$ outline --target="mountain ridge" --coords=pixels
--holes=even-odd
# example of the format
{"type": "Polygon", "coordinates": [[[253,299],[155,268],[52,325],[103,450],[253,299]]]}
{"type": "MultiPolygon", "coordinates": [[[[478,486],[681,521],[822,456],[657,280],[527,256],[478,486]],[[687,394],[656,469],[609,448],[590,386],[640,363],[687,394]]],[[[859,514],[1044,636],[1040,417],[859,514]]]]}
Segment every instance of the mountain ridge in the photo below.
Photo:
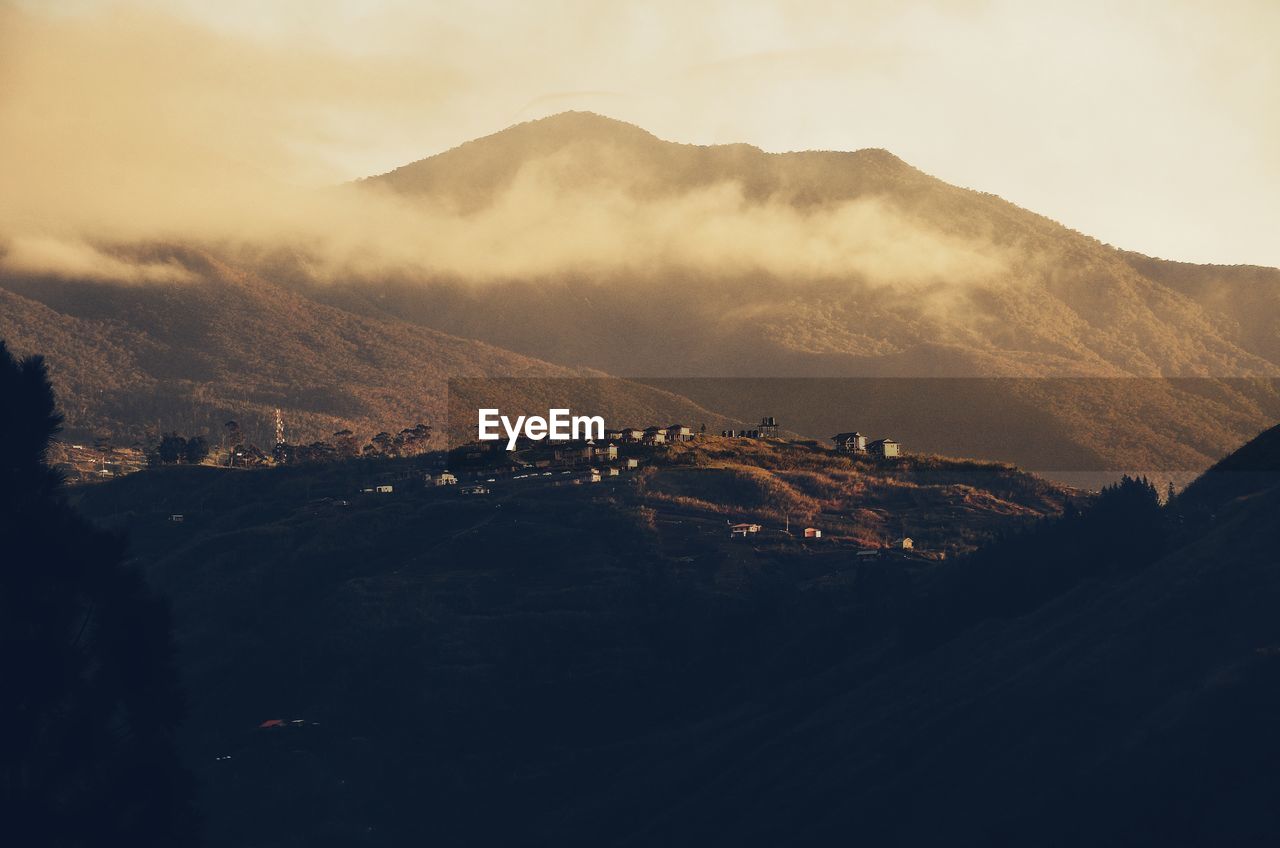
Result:
{"type": "MultiPolygon", "coordinates": [[[[0,288],[22,296],[0,318],[0,332],[82,370],[84,377],[62,373],[73,424],[110,405],[108,419],[138,428],[171,398],[170,410],[203,404],[186,389],[220,373],[241,386],[263,383],[253,414],[262,417],[283,391],[271,355],[253,356],[254,345],[297,364],[292,381],[328,396],[326,411],[297,408],[312,433],[329,426],[404,427],[403,387],[420,383],[404,358],[429,360],[439,345],[455,352],[444,358],[458,374],[517,374],[533,360],[547,373],[612,375],[625,378],[752,377],[1139,377],[1133,407],[1154,411],[1136,430],[1098,398],[1023,398],[1074,415],[1082,444],[1140,444],[1112,456],[1117,468],[1150,468],[1183,457],[1187,428],[1195,425],[1207,446],[1235,443],[1278,417],[1280,270],[1201,268],[1123,252],[993,195],[948,184],[879,149],[769,153],[748,145],[692,145],[665,141],[638,127],[590,113],[568,113],[517,125],[357,183],[353,190],[397,197],[411,215],[420,201],[463,234],[473,227],[495,227],[471,252],[509,251],[496,277],[393,266],[378,274],[318,278],[311,273],[305,245],[267,252],[217,247],[148,247],[219,286],[238,274],[246,288],[225,304],[200,290],[142,284],[130,288],[0,275],[0,288]],[[189,373],[136,383],[137,415],[96,386],[128,355],[105,342],[89,349],[72,338],[76,331],[127,339],[163,373],[185,366],[189,373]],[[1257,378],[1257,386],[1207,385],[1199,399],[1167,387],[1164,378],[1257,378]],[[371,357],[396,373],[395,390],[361,388],[388,383],[359,360],[360,338],[382,351],[371,357]],[[549,246],[564,256],[525,274],[519,259],[549,246]],[[62,298],[60,318],[47,312],[59,288],[80,291],[82,306],[62,298]],[[351,358],[350,369],[306,368],[305,359],[351,358]],[[300,329],[344,325],[347,335],[300,329]],[[333,414],[368,403],[368,415],[333,414]],[[162,355],[181,343],[191,348],[180,357],[162,355]],[[184,307],[177,291],[194,293],[184,307]]],[[[782,411],[768,393],[740,398],[738,417],[782,413],[797,432],[820,438],[818,407],[782,411]]],[[[688,400],[703,411],[724,415],[708,395],[688,400]]],[[[963,455],[969,446],[939,442],[928,449],[963,455]]],[[[1204,468],[1218,456],[1210,446],[1190,461],[1204,468]]],[[[228,412],[225,404],[207,404],[207,421],[228,412]]]]}

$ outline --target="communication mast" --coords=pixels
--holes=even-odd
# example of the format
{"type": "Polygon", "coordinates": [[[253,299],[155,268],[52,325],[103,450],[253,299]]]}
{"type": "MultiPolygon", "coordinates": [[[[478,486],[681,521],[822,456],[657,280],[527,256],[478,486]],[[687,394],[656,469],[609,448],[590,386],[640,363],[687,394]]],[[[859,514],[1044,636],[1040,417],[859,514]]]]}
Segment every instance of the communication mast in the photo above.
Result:
{"type": "Polygon", "coordinates": [[[275,442],[277,447],[281,447],[285,444],[284,429],[282,414],[281,409],[275,408],[275,442]]]}

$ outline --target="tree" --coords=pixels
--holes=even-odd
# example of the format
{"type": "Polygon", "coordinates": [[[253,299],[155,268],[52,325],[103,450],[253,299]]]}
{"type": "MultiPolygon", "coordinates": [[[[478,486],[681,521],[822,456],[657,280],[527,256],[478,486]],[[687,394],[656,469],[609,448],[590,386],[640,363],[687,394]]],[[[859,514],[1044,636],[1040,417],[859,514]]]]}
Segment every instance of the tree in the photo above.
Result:
{"type": "Polygon", "coordinates": [[[204,436],[198,435],[187,440],[184,451],[184,457],[186,461],[191,464],[198,464],[204,460],[209,455],[210,449],[207,439],[204,436]]]}
{"type": "Polygon", "coordinates": [[[225,434],[228,459],[228,465],[234,465],[237,452],[243,441],[240,425],[234,420],[228,420],[224,425],[225,434]]]}
{"type": "Polygon", "coordinates": [[[0,832],[6,844],[29,846],[181,846],[193,844],[192,783],[178,761],[172,736],[184,710],[173,661],[173,639],[166,606],[149,592],[137,574],[124,566],[125,540],[88,524],[67,505],[58,475],[47,466],[46,453],[61,424],[42,359],[15,360],[0,341],[0,682],[0,832]]]}
{"type": "Polygon", "coordinates": [[[161,464],[159,453],[160,431],[158,425],[148,425],[144,428],[143,449],[149,467],[156,467],[161,464]]]}
{"type": "Polygon", "coordinates": [[[393,438],[390,433],[383,431],[373,436],[371,440],[372,452],[366,445],[366,453],[371,453],[386,456],[391,456],[393,449],[393,438]]]}
{"type": "Polygon", "coordinates": [[[412,428],[406,428],[400,431],[395,440],[394,448],[398,456],[412,456],[424,452],[427,448],[432,436],[432,427],[424,423],[418,423],[412,428]]]}
{"type": "Polygon", "coordinates": [[[180,462],[186,456],[187,448],[187,440],[174,431],[161,438],[158,451],[162,463],[169,464],[180,462]]]}
{"type": "Polygon", "coordinates": [[[344,429],[334,433],[334,446],[337,453],[341,458],[348,458],[353,457],[358,454],[358,449],[354,433],[348,429],[344,429]]]}

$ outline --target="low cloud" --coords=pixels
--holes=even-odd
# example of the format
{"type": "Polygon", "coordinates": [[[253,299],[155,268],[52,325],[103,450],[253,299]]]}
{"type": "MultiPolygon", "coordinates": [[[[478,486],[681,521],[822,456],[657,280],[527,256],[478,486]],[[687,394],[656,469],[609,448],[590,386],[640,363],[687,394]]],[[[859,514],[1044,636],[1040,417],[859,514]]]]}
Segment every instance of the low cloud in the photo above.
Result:
{"type": "Polygon", "coordinates": [[[1004,252],[990,243],[943,232],[879,197],[801,209],[783,199],[748,198],[739,183],[728,181],[657,195],[628,180],[625,158],[584,178],[572,150],[528,162],[479,206],[461,207],[446,196],[402,196],[368,183],[306,189],[325,175],[323,151],[362,110],[390,114],[410,99],[428,111],[467,75],[424,59],[287,49],[128,7],[109,16],[45,17],[1,8],[4,95],[0,100],[0,156],[7,164],[5,193],[0,197],[0,268],[11,274],[61,276],[135,283],[190,280],[194,273],[171,260],[153,258],[138,245],[187,245],[239,260],[288,255],[317,280],[444,278],[474,282],[578,275],[603,279],[689,272],[709,277],[767,276],[779,280],[855,279],[869,284],[915,287],[952,286],[997,278],[1008,264],[1004,252]]]}
{"type": "Polygon", "coordinates": [[[19,275],[52,276],[61,278],[129,283],[164,282],[186,282],[195,279],[194,274],[175,260],[149,261],[114,256],[95,246],[70,238],[61,239],[49,236],[18,235],[0,246],[0,268],[19,275]]]}

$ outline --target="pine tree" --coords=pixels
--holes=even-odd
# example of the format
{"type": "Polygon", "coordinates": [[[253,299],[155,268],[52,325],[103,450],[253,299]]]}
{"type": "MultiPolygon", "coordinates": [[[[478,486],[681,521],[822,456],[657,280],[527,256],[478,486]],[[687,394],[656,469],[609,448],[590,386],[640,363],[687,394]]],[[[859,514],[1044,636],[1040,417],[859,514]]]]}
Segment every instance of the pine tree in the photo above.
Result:
{"type": "Polygon", "coordinates": [[[181,846],[194,843],[191,782],[178,760],[172,736],[184,710],[173,660],[173,642],[167,607],[148,591],[137,574],[124,566],[125,544],[121,538],[90,526],[66,504],[59,476],[47,466],[46,453],[61,424],[42,359],[15,360],[0,341],[0,844],[28,846],[181,846]]]}

